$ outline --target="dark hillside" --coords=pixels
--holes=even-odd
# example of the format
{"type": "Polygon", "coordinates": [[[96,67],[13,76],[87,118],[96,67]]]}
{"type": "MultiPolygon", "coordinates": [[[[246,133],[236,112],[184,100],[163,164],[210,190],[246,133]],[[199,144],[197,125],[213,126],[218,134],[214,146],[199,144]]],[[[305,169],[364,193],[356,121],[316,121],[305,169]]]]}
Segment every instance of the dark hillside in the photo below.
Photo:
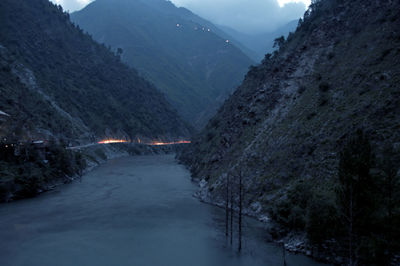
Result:
{"type": "Polygon", "coordinates": [[[28,132],[43,136],[54,135],[74,140],[79,139],[87,141],[106,136],[116,136],[131,138],[138,136],[178,138],[189,134],[188,129],[162,95],[148,82],[139,76],[136,72],[120,62],[119,58],[103,46],[93,41],[89,35],[83,33],[70,22],[68,14],[46,0],[5,0],[0,2],[0,39],[3,70],[4,80],[0,87],[2,96],[0,109],[12,116],[12,123],[19,124],[24,120],[22,127],[28,132]],[[33,95],[28,99],[28,94],[33,95]]]}
{"type": "MultiPolygon", "coordinates": [[[[161,12],[170,16],[177,16],[182,18],[186,20],[186,21],[190,21],[209,29],[213,32],[219,37],[223,38],[225,40],[227,39],[231,41],[229,42],[238,48],[246,55],[255,62],[259,61],[259,59],[254,51],[250,49],[242,43],[232,37],[235,35],[229,34],[227,30],[226,32],[224,27],[214,25],[213,23],[195,14],[189,10],[183,7],[176,8],[171,2],[163,0],[147,0],[146,3],[161,12]]],[[[263,51],[263,55],[266,53],[263,51]]]]}
{"type": "Polygon", "coordinates": [[[123,0],[112,1],[108,0],[99,0],[92,3],[82,10],[71,14],[72,20],[91,35],[99,42],[109,45],[116,51],[122,47],[122,60],[135,68],[158,87],[167,97],[171,103],[185,119],[200,128],[206,123],[208,119],[241,82],[252,61],[236,47],[219,36],[201,22],[203,21],[185,9],[175,7],[172,3],[164,0],[157,0],[147,1],[135,0],[131,1],[123,0]]]}
{"type": "Polygon", "coordinates": [[[119,58],[104,46],[97,43],[70,22],[68,14],[63,13],[62,9],[45,0],[1,0],[0,6],[0,202],[34,196],[59,184],[66,183],[81,175],[88,162],[93,165],[99,163],[98,158],[105,160],[107,156],[102,149],[111,150],[107,147],[94,147],[96,152],[85,154],[78,150],[66,149],[68,145],[90,144],[106,137],[133,140],[139,137],[149,139],[161,139],[170,140],[186,138],[190,135],[190,130],[163,96],[155,87],[138,75],[136,71],[121,63],[119,58]]]}
{"type": "MultiPolygon", "coordinates": [[[[357,209],[357,215],[368,214],[358,217],[359,221],[368,221],[358,227],[354,236],[354,245],[358,248],[354,256],[374,262],[383,258],[383,251],[392,252],[395,247],[399,250],[392,238],[400,233],[392,228],[390,230],[384,227],[399,221],[399,208],[388,207],[399,199],[399,195],[385,192],[387,181],[397,194],[400,175],[400,21],[398,15],[399,1],[359,1],[325,0],[313,4],[294,34],[279,42],[280,49],[272,55],[267,55],[260,65],[251,69],[240,87],[225,103],[199,136],[194,141],[193,145],[181,155],[181,160],[190,166],[193,176],[203,182],[201,193],[203,200],[222,203],[226,174],[236,176],[239,170],[245,177],[245,204],[249,213],[262,217],[267,216],[281,226],[274,236],[283,237],[289,232],[308,232],[308,240],[323,243],[345,257],[344,250],[349,250],[348,241],[340,244],[342,239],[349,239],[343,231],[348,229],[342,204],[350,192],[345,190],[347,177],[354,175],[353,180],[369,180],[354,193],[359,193],[360,204],[371,209],[357,209]],[[359,153],[358,166],[362,170],[356,173],[351,166],[359,153]],[[375,205],[365,202],[365,195],[374,199],[375,205]],[[322,242],[334,238],[340,243],[332,242],[322,242]],[[382,232],[391,232],[389,237],[382,232]]],[[[305,250],[304,241],[300,249],[305,250]]]]}

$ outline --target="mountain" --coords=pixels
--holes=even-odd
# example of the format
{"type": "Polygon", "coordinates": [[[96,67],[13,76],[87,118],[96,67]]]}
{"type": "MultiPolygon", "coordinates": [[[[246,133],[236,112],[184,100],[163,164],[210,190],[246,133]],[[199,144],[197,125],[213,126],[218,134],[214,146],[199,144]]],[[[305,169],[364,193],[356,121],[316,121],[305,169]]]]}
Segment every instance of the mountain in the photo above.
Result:
{"type": "Polygon", "coordinates": [[[273,45],[275,39],[282,36],[287,37],[289,33],[295,31],[298,24],[298,20],[294,20],[279,28],[271,32],[267,32],[258,34],[248,34],[237,31],[227,26],[218,25],[218,27],[225,32],[230,35],[233,39],[242,44],[246,48],[241,50],[246,52],[251,58],[257,62],[261,61],[264,57],[266,53],[270,53],[274,51],[273,45]]]}
{"type": "Polygon", "coordinates": [[[389,265],[381,261],[390,254],[398,254],[400,245],[398,241],[400,214],[399,203],[400,153],[400,21],[397,12],[400,8],[399,1],[350,0],[323,0],[314,2],[294,33],[280,43],[280,49],[272,55],[265,57],[261,64],[251,68],[242,84],[224,104],[187,149],[180,156],[180,160],[190,167],[193,177],[202,182],[198,196],[205,201],[225,205],[227,177],[231,185],[238,181],[238,176],[243,178],[244,203],[247,213],[276,224],[271,233],[278,238],[290,239],[296,232],[304,232],[308,238],[301,237],[286,246],[293,250],[302,251],[337,264],[352,264],[356,258],[360,265],[389,265]],[[307,243],[317,243],[312,250],[307,243]]]}
{"type": "Polygon", "coordinates": [[[178,138],[190,135],[190,131],[161,93],[134,70],[122,63],[119,58],[105,47],[97,43],[70,22],[69,15],[47,0],[4,0],[0,4],[0,61],[1,90],[0,110],[8,114],[7,123],[3,123],[1,130],[2,136],[11,136],[21,140],[40,139],[52,137],[71,141],[90,142],[105,137],[117,137],[131,139],[138,137],[158,138],[178,138]]]}
{"type": "Polygon", "coordinates": [[[153,82],[167,97],[171,103],[185,119],[200,129],[221,104],[226,97],[239,85],[252,62],[243,52],[219,36],[208,26],[212,24],[193,14],[187,9],[175,7],[171,2],[163,0],[142,1],[138,0],[97,0],[80,11],[71,14],[71,19],[100,42],[110,46],[116,51],[120,48],[122,60],[139,71],[145,77],[153,82]]]}
{"type": "Polygon", "coordinates": [[[217,26],[212,23],[193,13],[189,10],[183,7],[176,8],[171,2],[167,1],[154,0],[150,0],[145,2],[162,12],[171,15],[178,16],[182,18],[196,23],[208,29],[209,29],[217,35],[225,40],[229,40],[231,44],[235,45],[238,48],[245,54],[254,61],[259,61],[260,59],[256,56],[255,52],[251,50],[240,42],[235,39],[232,35],[228,34],[229,30],[236,31],[228,27],[224,28],[223,26],[217,26]],[[227,28],[228,31],[222,30],[227,28]]]}

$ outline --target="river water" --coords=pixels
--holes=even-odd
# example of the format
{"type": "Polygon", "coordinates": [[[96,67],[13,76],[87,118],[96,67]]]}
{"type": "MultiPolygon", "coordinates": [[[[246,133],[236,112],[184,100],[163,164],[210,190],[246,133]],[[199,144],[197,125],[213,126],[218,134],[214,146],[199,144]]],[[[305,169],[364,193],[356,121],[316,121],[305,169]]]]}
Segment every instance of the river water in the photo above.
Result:
{"type": "MultiPolygon", "coordinates": [[[[82,181],[60,187],[54,191],[46,193],[36,198],[0,205],[0,265],[53,266],[71,265],[106,266],[118,265],[149,266],[237,266],[283,265],[282,250],[277,245],[264,241],[265,232],[262,224],[252,219],[246,218],[244,228],[243,252],[238,256],[235,243],[233,248],[227,244],[224,235],[224,210],[204,204],[192,197],[197,188],[190,180],[190,175],[184,167],[176,163],[172,154],[160,156],[149,156],[129,157],[113,160],[84,176],[82,181]]],[[[287,254],[287,265],[321,265],[304,256],[300,255],[287,254]]]]}

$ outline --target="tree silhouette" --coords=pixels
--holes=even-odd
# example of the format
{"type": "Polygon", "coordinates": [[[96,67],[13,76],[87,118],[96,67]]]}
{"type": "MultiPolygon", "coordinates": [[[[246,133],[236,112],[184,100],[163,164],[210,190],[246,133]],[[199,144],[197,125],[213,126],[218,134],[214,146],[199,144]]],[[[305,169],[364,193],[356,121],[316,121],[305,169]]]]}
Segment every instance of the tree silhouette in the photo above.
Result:
{"type": "Polygon", "coordinates": [[[339,169],[339,185],[337,191],[337,200],[342,222],[347,229],[348,255],[349,265],[356,265],[357,261],[358,243],[360,235],[365,235],[369,228],[369,224],[373,202],[373,181],[370,174],[370,170],[373,162],[373,157],[369,140],[362,131],[358,131],[355,138],[352,139],[347,143],[340,156],[339,169]]]}
{"type": "Polygon", "coordinates": [[[276,48],[281,49],[283,46],[285,42],[285,37],[283,36],[280,37],[275,39],[274,41],[273,48],[276,48]]]}

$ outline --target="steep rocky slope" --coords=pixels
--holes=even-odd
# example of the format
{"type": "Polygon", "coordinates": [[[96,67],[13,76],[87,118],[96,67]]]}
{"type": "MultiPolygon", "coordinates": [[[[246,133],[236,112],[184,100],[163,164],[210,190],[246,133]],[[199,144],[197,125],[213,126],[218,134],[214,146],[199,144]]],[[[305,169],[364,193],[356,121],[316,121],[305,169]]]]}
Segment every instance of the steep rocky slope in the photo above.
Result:
{"type": "Polygon", "coordinates": [[[175,7],[171,2],[163,0],[153,0],[149,1],[139,0],[97,0],[82,10],[71,14],[72,20],[91,35],[98,41],[110,46],[115,50],[122,48],[122,60],[135,68],[147,78],[156,84],[159,89],[164,92],[171,103],[186,120],[200,128],[204,125],[235,87],[239,85],[252,62],[243,52],[214,32],[214,28],[208,27],[210,23],[196,16],[186,9],[175,7]]]}
{"type": "Polygon", "coordinates": [[[133,70],[120,62],[119,58],[102,45],[98,44],[71,23],[68,14],[46,0],[6,0],[0,2],[0,36],[1,92],[0,109],[11,116],[1,128],[2,135],[10,135],[22,140],[54,137],[72,141],[77,140],[88,142],[107,136],[115,136],[133,139],[138,136],[178,138],[189,135],[189,130],[166,100],[165,97],[133,70]]]}
{"type": "MultiPolygon", "coordinates": [[[[319,193],[323,198],[319,201],[333,202],[338,173],[338,164],[341,150],[348,139],[360,128],[370,139],[377,158],[381,157],[383,148],[389,146],[398,156],[400,151],[400,22],[398,15],[399,3],[395,1],[359,1],[325,0],[313,4],[294,34],[290,34],[287,40],[281,43],[279,51],[266,57],[260,65],[250,70],[243,83],[225,103],[199,136],[194,139],[193,144],[180,155],[180,160],[189,166],[194,178],[202,180],[200,196],[205,200],[218,203],[224,202],[226,174],[236,177],[241,173],[244,179],[245,189],[244,202],[248,212],[260,216],[265,215],[289,228],[298,222],[303,230],[308,210],[301,202],[319,193]]],[[[400,176],[400,162],[398,157],[392,156],[396,170],[400,176]]]]}

